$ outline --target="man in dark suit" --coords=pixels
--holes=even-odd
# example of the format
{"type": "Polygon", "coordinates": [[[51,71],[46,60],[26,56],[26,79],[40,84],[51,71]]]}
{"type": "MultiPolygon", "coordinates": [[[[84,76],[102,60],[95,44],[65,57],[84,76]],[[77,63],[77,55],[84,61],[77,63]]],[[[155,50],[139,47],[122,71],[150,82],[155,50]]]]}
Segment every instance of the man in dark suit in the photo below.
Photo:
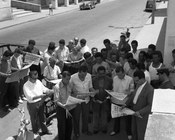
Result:
{"type": "Polygon", "coordinates": [[[144,140],[144,137],[148,120],[148,117],[151,112],[151,108],[152,104],[154,90],[150,84],[145,80],[145,77],[144,72],[140,71],[136,71],[133,76],[134,76],[134,81],[136,85],[136,88],[134,93],[129,96],[131,97],[127,100],[126,104],[127,106],[131,106],[131,109],[135,111],[135,113],[133,117],[132,118],[132,140],[144,140]]]}

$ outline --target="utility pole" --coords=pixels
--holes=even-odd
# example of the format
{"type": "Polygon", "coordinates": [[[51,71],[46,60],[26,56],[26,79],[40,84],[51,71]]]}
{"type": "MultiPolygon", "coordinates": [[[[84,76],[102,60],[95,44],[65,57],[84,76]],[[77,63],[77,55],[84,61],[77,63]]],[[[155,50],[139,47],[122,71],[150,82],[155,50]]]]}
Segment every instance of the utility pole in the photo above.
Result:
{"type": "Polygon", "coordinates": [[[155,13],[156,7],[155,9],[156,5],[156,1],[154,0],[153,0],[153,4],[152,13],[152,17],[151,24],[154,24],[155,18],[155,13]]]}

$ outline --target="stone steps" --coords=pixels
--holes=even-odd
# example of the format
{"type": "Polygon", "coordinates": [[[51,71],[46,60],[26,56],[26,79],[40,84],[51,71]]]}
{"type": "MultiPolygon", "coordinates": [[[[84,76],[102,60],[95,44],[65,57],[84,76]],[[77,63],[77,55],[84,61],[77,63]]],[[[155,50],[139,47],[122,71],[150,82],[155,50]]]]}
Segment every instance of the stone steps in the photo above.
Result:
{"type": "Polygon", "coordinates": [[[35,12],[29,11],[27,11],[23,9],[12,8],[13,16],[14,18],[18,18],[31,15],[35,14],[35,12]]]}

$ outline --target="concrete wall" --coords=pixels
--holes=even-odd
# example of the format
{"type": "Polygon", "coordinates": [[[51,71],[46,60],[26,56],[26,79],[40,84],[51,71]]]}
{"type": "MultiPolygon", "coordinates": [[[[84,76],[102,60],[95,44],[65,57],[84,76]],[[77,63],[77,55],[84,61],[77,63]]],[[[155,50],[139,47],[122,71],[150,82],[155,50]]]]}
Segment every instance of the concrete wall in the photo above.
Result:
{"type": "Polygon", "coordinates": [[[41,12],[41,6],[38,4],[31,3],[27,2],[18,1],[16,0],[12,0],[11,5],[12,7],[21,8],[19,9],[29,10],[35,12],[41,12]]]}
{"type": "Polygon", "coordinates": [[[11,0],[9,0],[3,1],[5,0],[0,0],[0,21],[9,20],[7,19],[12,19],[11,2],[11,0]]]}
{"type": "Polygon", "coordinates": [[[175,14],[174,16],[175,12],[175,0],[169,0],[167,15],[169,16],[167,16],[167,20],[166,35],[165,40],[164,55],[164,63],[168,66],[169,66],[172,60],[172,55],[171,53],[174,48],[175,50],[175,14]]]}

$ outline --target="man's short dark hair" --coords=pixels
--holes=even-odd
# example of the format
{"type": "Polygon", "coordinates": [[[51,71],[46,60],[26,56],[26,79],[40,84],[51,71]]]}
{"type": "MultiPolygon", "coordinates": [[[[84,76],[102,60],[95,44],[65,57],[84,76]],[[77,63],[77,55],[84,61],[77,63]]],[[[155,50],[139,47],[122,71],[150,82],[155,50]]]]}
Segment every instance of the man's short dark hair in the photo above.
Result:
{"type": "Polygon", "coordinates": [[[91,51],[95,49],[98,51],[99,50],[95,47],[94,47],[90,49],[92,50],[91,51]]]}
{"type": "Polygon", "coordinates": [[[172,54],[175,54],[175,49],[173,49],[172,52],[172,54]]]}
{"type": "Polygon", "coordinates": [[[110,40],[108,39],[104,39],[103,44],[107,44],[106,43],[110,44],[110,40]]]}
{"type": "Polygon", "coordinates": [[[121,72],[124,73],[124,70],[122,66],[117,66],[115,69],[116,74],[117,73],[121,72]]]}
{"type": "Polygon", "coordinates": [[[126,55],[126,59],[129,59],[127,60],[132,59],[133,59],[133,54],[131,53],[127,53],[126,55]]]}
{"type": "Polygon", "coordinates": [[[4,57],[8,57],[13,55],[13,54],[10,50],[6,50],[3,54],[4,57]]]}
{"type": "Polygon", "coordinates": [[[99,57],[103,58],[103,56],[101,52],[97,52],[95,55],[95,58],[99,57]]]}
{"type": "Polygon", "coordinates": [[[156,50],[156,46],[153,44],[149,44],[148,48],[153,50],[154,52],[156,50]]]}
{"type": "Polygon", "coordinates": [[[89,52],[85,52],[87,53],[83,53],[85,54],[83,55],[86,60],[88,58],[91,57],[91,53],[89,52]]]}
{"type": "Polygon", "coordinates": [[[63,79],[64,78],[68,76],[69,77],[72,75],[67,71],[63,71],[62,74],[63,79]]]}
{"type": "Polygon", "coordinates": [[[86,44],[86,40],[84,39],[82,39],[81,38],[80,43],[85,44],[86,44]]]}
{"type": "Polygon", "coordinates": [[[106,48],[102,48],[101,51],[102,53],[103,51],[107,52],[107,49],[106,48]]]}
{"type": "Polygon", "coordinates": [[[136,40],[134,40],[130,43],[132,44],[136,44],[138,47],[138,41],[136,40]]]}
{"type": "Polygon", "coordinates": [[[97,72],[101,71],[105,71],[106,73],[106,70],[104,66],[100,66],[97,68],[97,72]]]}
{"type": "Polygon", "coordinates": [[[65,40],[64,39],[60,39],[59,42],[59,44],[65,45],[65,40]]]}
{"type": "Polygon", "coordinates": [[[48,48],[48,50],[55,50],[56,46],[55,48],[55,42],[50,42],[48,48]]]}
{"type": "Polygon", "coordinates": [[[35,45],[36,44],[35,40],[29,40],[28,44],[31,45],[35,45]]]}
{"type": "Polygon", "coordinates": [[[88,67],[86,65],[82,65],[80,66],[78,71],[81,72],[87,72],[88,71],[88,67]]]}
{"type": "Polygon", "coordinates": [[[130,64],[137,66],[137,60],[132,58],[128,60],[128,63],[132,63],[130,64]]]}
{"type": "Polygon", "coordinates": [[[145,65],[144,63],[138,63],[137,66],[138,69],[141,70],[146,70],[145,65]]]}
{"type": "Polygon", "coordinates": [[[159,68],[161,69],[157,69],[157,74],[160,74],[158,73],[163,74],[165,73],[168,77],[169,75],[169,69],[167,68],[159,68]]]}
{"type": "Polygon", "coordinates": [[[138,70],[134,72],[133,77],[138,77],[139,79],[143,79],[144,78],[145,80],[145,75],[143,71],[139,70],[138,70]]]}

